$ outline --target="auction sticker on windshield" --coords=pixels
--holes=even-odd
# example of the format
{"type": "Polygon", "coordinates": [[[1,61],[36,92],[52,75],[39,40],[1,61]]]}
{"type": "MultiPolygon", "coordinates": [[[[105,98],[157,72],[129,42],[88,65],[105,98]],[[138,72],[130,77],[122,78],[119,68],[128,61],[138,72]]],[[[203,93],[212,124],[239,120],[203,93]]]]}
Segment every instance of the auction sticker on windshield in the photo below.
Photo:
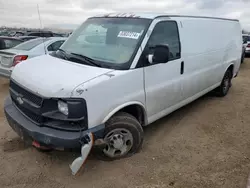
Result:
{"type": "Polygon", "coordinates": [[[140,37],[141,33],[126,31],[120,31],[117,37],[126,38],[134,39],[138,39],[140,37]]]}

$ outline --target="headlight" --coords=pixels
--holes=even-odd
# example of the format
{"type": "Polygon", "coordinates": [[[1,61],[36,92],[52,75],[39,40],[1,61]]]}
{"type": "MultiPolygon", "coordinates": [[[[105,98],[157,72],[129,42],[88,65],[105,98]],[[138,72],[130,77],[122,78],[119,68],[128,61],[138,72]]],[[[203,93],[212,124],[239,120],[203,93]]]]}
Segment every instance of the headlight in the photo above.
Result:
{"type": "Polygon", "coordinates": [[[60,100],[58,102],[58,110],[65,115],[68,116],[69,112],[68,108],[68,104],[67,103],[60,100]]]}

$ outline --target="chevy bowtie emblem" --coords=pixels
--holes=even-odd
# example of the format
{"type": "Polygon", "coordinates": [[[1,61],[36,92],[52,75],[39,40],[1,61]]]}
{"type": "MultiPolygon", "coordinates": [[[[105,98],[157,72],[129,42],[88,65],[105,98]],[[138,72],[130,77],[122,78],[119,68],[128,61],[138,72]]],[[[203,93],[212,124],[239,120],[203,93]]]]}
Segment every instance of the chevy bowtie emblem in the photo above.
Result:
{"type": "Polygon", "coordinates": [[[23,99],[19,96],[16,98],[17,101],[20,105],[24,103],[23,99]]]}

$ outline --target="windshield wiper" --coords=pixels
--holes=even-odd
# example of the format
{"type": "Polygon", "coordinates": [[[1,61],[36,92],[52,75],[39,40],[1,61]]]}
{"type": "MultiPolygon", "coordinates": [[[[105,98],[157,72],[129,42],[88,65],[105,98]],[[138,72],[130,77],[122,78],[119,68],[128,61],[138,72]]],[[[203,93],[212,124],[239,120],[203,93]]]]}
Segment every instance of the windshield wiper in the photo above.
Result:
{"type": "Polygon", "coordinates": [[[80,59],[84,59],[84,61],[91,65],[97,66],[98,67],[102,67],[100,64],[96,63],[97,62],[93,59],[89,57],[83,55],[81,54],[71,53],[69,54],[82,58],[80,59]]]}
{"type": "Polygon", "coordinates": [[[67,55],[66,56],[67,53],[63,50],[59,48],[58,51],[62,52],[60,53],[63,54],[63,58],[66,60],[68,60],[69,59],[67,55]]]}

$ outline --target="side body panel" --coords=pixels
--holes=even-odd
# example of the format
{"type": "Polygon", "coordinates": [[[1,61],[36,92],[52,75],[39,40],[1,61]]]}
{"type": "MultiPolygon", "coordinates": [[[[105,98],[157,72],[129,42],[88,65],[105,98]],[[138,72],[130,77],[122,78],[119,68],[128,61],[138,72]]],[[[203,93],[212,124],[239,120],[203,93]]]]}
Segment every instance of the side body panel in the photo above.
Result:
{"type": "Polygon", "coordinates": [[[226,70],[232,63],[236,66],[234,71],[238,70],[238,66],[240,62],[241,54],[241,45],[239,45],[240,37],[240,27],[238,26],[238,22],[234,21],[222,20],[217,19],[195,18],[189,18],[181,17],[177,19],[181,22],[182,26],[180,30],[180,34],[182,43],[182,56],[184,60],[183,92],[186,98],[192,97],[194,95],[205,90],[210,87],[214,88],[220,85],[223,77],[226,70]]]}

